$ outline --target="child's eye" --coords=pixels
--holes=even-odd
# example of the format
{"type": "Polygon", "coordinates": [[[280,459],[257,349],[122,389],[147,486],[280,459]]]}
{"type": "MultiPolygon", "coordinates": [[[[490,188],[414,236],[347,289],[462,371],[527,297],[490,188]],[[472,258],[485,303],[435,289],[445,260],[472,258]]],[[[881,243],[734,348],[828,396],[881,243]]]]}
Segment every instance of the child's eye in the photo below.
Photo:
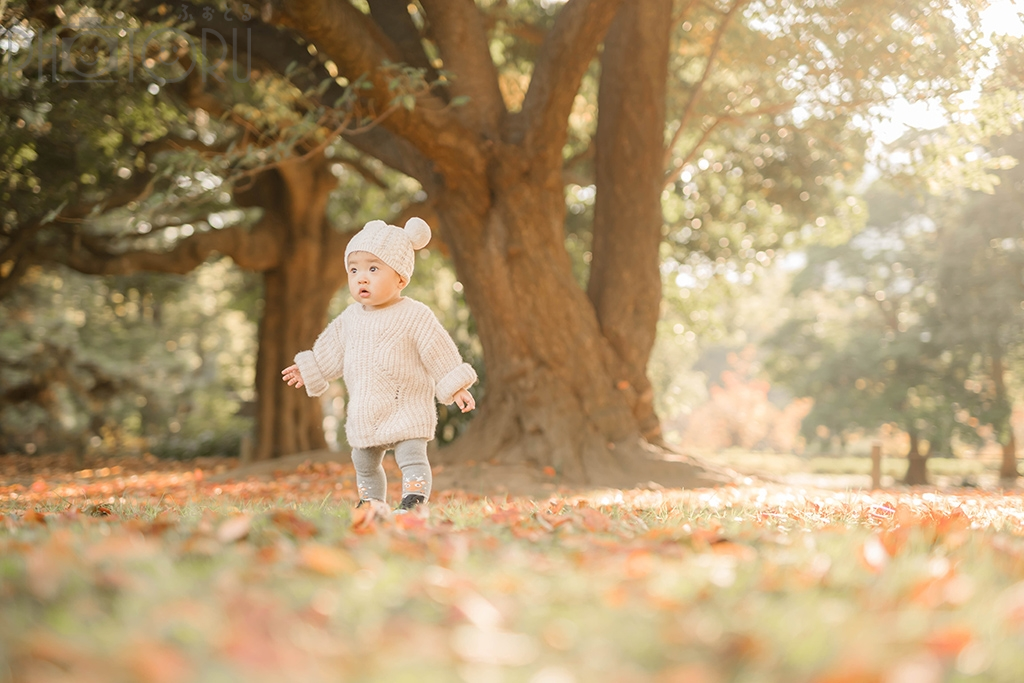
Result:
{"type": "Polygon", "coordinates": [[[375,272],[377,271],[377,267],[375,266],[371,266],[370,269],[371,272],[375,272]]]}

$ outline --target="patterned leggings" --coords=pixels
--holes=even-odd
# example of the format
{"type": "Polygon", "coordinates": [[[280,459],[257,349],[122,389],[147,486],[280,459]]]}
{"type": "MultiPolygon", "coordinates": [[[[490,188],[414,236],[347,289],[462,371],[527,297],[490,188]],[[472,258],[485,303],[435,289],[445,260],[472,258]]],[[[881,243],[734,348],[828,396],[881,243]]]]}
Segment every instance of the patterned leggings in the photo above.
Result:
{"type": "Polygon", "coordinates": [[[386,497],[386,477],[382,462],[386,451],[394,450],[396,461],[401,470],[403,482],[402,495],[417,494],[429,498],[432,481],[432,475],[427,456],[427,439],[411,439],[394,444],[365,448],[353,448],[351,456],[356,470],[358,492],[361,499],[370,499],[384,501],[386,497]]]}

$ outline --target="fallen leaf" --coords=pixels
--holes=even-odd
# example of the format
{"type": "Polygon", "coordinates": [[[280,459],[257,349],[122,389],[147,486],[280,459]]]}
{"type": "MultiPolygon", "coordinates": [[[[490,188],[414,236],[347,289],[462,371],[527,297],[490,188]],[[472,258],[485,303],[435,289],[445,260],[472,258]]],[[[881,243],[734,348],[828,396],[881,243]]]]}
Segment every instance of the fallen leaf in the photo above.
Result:
{"type": "Polygon", "coordinates": [[[301,547],[299,553],[300,565],[313,572],[327,576],[336,576],[352,572],[356,565],[349,555],[338,549],[330,546],[314,543],[309,543],[301,547]]]}
{"type": "Polygon", "coordinates": [[[217,540],[224,544],[232,543],[243,539],[249,535],[251,529],[252,517],[247,514],[240,514],[226,520],[219,525],[216,532],[216,536],[217,540]]]}
{"type": "Polygon", "coordinates": [[[925,642],[929,649],[936,655],[948,657],[954,657],[974,640],[973,632],[965,626],[951,626],[934,632],[928,636],[925,642]]]}
{"type": "Polygon", "coordinates": [[[875,573],[881,572],[887,565],[889,560],[889,556],[883,544],[878,535],[871,535],[861,546],[859,555],[862,562],[866,568],[875,573]]]}

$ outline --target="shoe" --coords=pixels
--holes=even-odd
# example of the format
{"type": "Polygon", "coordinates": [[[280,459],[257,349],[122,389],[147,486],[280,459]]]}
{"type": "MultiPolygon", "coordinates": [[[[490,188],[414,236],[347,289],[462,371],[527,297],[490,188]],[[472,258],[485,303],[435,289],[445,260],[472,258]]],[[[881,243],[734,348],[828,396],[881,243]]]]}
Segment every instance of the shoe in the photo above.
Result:
{"type": "Polygon", "coordinates": [[[398,510],[406,511],[414,508],[426,502],[425,496],[418,494],[406,494],[402,499],[398,507],[398,510]]]}

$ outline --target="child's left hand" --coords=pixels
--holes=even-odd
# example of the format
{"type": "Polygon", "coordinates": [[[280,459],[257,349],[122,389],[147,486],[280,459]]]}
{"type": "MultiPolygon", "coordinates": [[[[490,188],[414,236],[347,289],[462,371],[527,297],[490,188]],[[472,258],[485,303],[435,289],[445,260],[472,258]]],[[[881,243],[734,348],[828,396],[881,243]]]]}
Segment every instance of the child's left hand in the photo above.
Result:
{"type": "Polygon", "coordinates": [[[464,413],[474,409],[475,407],[475,401],[473,397],[467,389],[462,389],[454,395],[454,402],[460,409],[464,413]]]}

